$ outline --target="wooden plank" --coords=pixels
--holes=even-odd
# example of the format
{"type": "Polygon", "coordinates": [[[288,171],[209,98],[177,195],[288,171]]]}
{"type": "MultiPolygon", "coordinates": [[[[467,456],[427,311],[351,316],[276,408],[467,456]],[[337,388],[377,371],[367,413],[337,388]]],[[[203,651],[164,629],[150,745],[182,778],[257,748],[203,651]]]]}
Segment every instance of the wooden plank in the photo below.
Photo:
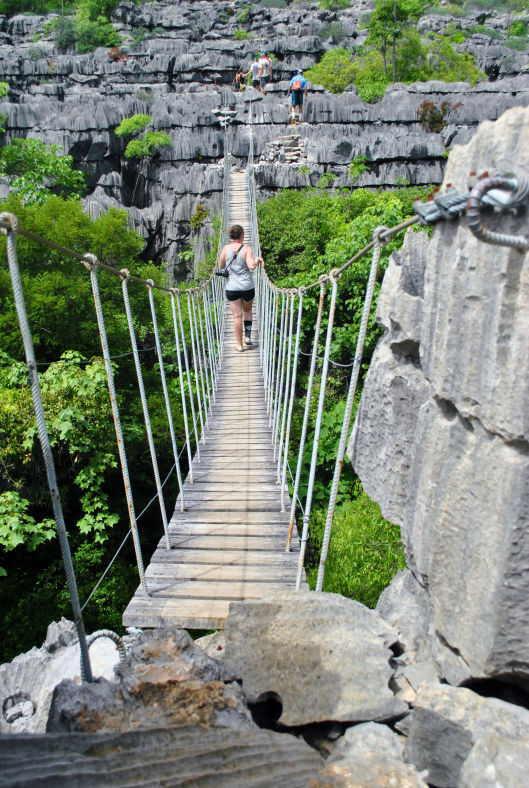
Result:
{"type": "Polygon", "coordinates": [[[151,564],[146,571],[146,579],[163,579],[171,581],[177,580],[194,582],[200,580],[241,582],[247,580],[251,582],[261,582],[265,584],[269,582],[289,582],[296,577],[297,563],[291,561],[289,565],[280,566],[238,565],[198,564],[151,564]]]}
{"type": "MultiPolygon", "coordinates": [[[[230,600],[266,596],[279,588],[294,587],[299,553],[299,541],[296,534],[292,551],[285,552],[289,513],[280,511],[281,485],[277,483],[276,460],[259,356],[256,344],[243,354],[236,353],[233,347],[235,341],[229,316],[225,335],[222,376],[215,391],[204,439],[198,446],[200,461],[196,455],[192,464],[193,481],[186,479],[183,491],[186,511],[180,512],[180,495],[169,527],[172,549],[167,549],[163,535],[145,573],[152,597],[147,599],[139,587],[123,616],[124,625],[148,627],[166,625],[194,628],[220,628],[228,613],[230,600]]],[[[290,509],[288,489],[284,488],[285,505],[290,509]]]]}
{"type": "MultiPolygon", "coordinates": [[[[267,582],[255,582],[245,579],[241,581],[230,580],[220,581],[197,580],[183,581],[174,581],[166,579],[149,579],[148,584],[148,589],[155,603],[163,598],[172,599],[240,600],[250,598],[263,598],[288,586],[295,587],[296,577],[294,573],[290,579],[290,584],[286,579],[275,582],[271,579],[267,582]]],[[[141,596],[143,593],[140,588],[136,593],[136,598],[141,596]]]]}
{"type": "Polygon", "coordinates": [[[297,535],[293,551],[286,554],[283,544],[283,550],[257,553],[249,552],[224,550],[218,551],[212,550],[179,548],[174,550],[167,550],[164,537],[159,546],[152,555],[149,566],[166,564],[175,568],[186,564],[190,565],[229,566],[242,566],[249,567],[253,565],[265,566],[272,564],[279,567],[288,566],[294,561],[297,567],[297,553],[300,549],[297,535]]]}
{"type": "Polygon", "coordinates": [[[134,597],[127,607],[123,615],[123,626],[149,627],[174,626],[190,629],[222,629],[229,612],[229,600],[178,600],[175,605],[172,599],[170,603],[153,605],[152,600],[146,599],[142,600],[134,597]]]}
{"type": "Polygon", "coordinates": [[[222,510],[224,511],[193,509],[191,508],[182,512],[176,511],[171,519],[170,524],[177,521],[193,523],[199,522],[208,523],[236,523],[240,522],[266,524],[279,524],[283,523],[288,525],[289,518],[287,513],[251,511],[234,511],[222,510]]]}
{"type": "Polygon", "coordinates": [[[277,536],[281,538],[285,531],[284,525],[255,524],[211,523],[195,522],[191,523],[174,520],[169,525],[169,533],[174,534],[209,535],[216,536],[226,535],[227,536],[250,536],[254,537],[269,536],[277,536]]]}
{"type": "Polygon", "coordinates": [[[274,549],[281,551],[284,547],[284,540],[279,537],[269,536],[262,536],[258,537],[246,536],[240,537],[227,535],[216,537],[209,536],[177,535],[171,535],[170,540],[173,548],[178,547],[213,549],[246,550],[265,551],[274,549]]]}

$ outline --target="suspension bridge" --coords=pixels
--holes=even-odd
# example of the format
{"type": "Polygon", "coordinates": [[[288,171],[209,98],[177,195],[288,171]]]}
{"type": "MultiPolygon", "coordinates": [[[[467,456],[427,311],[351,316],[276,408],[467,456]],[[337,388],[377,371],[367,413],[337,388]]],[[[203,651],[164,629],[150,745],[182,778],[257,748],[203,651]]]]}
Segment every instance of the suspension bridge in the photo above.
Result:
{"type": "MultiPolygon", "coordinates": [[[[388,239],[419,221],[425,225],[466,215],[469,227],[480,240],[524,250],[529,246],[528,238],[489,232],[480,220],[483,206],[509,211],[528,200],[529,181],[524,175],[500,174],[480,179],[469,195],[449,190],[416,207],[416,216],[392,228],[376,227],[371,241],[340,267],[301,288],[278,288],[261,267],[257,267],[253,344],[242,353],[235,352],[235,338],[224,295],[225,281],[212,273],[207,280],[187,289],[163,286],[102,263],[90,254],[81,254],[25,230],[12,214],[0,214],[0,229],[7,237],[7,257],[27,364],[38,430],[81,652],[81,673],[84,681],[92,681],[88,648],[97,636],[111,637],[120,645],[120,638],[106,629],[86,639],[82,613],[103,578],[99,579],[83,606],[79,600],[41,395],[37,367],[17,259],[16,238],[20,234],[72,257],[84,265],[89,274],[107,379],[130,527],[119,549],[132,537],[140,584],[123,614],[123,624],[148,628],[163,625],[199,629],[223,627],[231,601],[266,596],[280,589],[305,587],[304,567],[325,399],[340,278],[364,253],[373,252],[336,457],[315,591],[322,590],[336,502],[382,245],[388,239]],[[164,532],[148,566],[144,568],[139,522],[148,507],[137,514],[97,276],[112,276],[121,285],[156,492],[148,506],[158,501],[164,532]],[[171,473],[162,481],[146,395],[128,286],[144,286],[149,300],[161,387],[165,403],[173,456],[171,473]],[[154,294],[156,290],[170,300],[174,331],[171,357],[178,367],[179,400],[170,399],[154,294]],[[316,312],[306,387],[301,396],[297,388],[302,318],[309,298],[316,312]],[[292,417],[295,397],[305,397],[296,467],[290,467],[292,417]],[[180,487],[173,516],[168,519],[164,488],[173,472],[180,487]],[[185,430],[183,445],[177,446],[173,413],[179,407],[185,430]],[[302,469],[308,478],[303,502],[299,496],[302,469]],[[184,452],[188,471],[184,481],[180,463],[184,452]],[[312,447],[306,446],[309,425],[312,431],[312,447]],[[311,456],[309,467],[303,467],[306,454],[311,456]]],[[[248,167],[243,171],[232,169],[229,148],[229,111],[225,113],[224,183],[219,251],[226,242],[229,225],[241,224],[256,257],[260,253],[256,206],[252,127],[250,106],[248,167]]]]}

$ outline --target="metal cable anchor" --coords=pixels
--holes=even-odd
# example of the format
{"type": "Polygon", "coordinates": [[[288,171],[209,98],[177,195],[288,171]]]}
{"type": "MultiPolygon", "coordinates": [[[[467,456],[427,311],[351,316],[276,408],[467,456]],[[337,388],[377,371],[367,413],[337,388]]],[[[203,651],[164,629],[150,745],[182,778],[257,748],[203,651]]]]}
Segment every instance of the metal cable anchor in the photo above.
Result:
{"type": "Polygon", "coordinates": [[[529,249],[529,237],[504,234],[492,231],[483,226],[480,215],[483,205],[491,205],[503,212],[517,208],[525,202],[529,195],[529,178],[524,174],[500,173],[491,177],[484,177],[473,188],[468,199],[466,209],[468,220],[468,226],[472,233],[480,240],[487,243],[510,247],[523,252],[529,249]]]}

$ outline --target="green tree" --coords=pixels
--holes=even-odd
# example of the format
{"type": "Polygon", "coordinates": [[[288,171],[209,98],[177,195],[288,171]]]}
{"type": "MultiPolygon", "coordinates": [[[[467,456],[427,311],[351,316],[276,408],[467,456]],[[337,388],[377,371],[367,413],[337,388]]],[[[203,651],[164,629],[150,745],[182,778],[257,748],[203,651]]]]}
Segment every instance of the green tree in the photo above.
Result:
{"type": "Polygon", "coordinates": [[[327,51],[319,62],[305,72],[305,77],[310,81],[321,85],[332,93],[342,93],[352,81],[354,70],[352,59],[352,52],[342,47],[338,47],[327,51]]]}
{"type": "Polygon", "coordinates": [[[391,48],[392,68],[392,81],[397,82],[397,41],[404,31],[418,20],[422,14],[423,8],[419,0],[375,0],[375,9],[367,25],[369,33],[367,43],[379,48],[382,56],[385,76],[388,77],[387,58],[388,48],[391,48]]]}
{"type": "Polygon", "coordinates": [[[25,203],[42,203],[52,194],[77,198],[81,196],[85,188],[85,180],[82,172],[72,169],[73,157],[68,155],[61,156],[61,145],[48,145],[37,139],[29,139],[15,138],[0,151],[0,174],[8,180],[12,191],[21,195],[25,203]]]}
{"type": "Polygon", "coordinates": [[[160,149],[171,145],[171,139],[167,133],[159,131],[145,131],[152,121],[152,117],[147,114],[136,114],[123,120],[115,129],[116,136],[132,136],[125,149],[125,158],[140,158],[140,166],[137,171],[131,202],[133,203],[140,174],[144,168],[147,159],[160,149]]]}

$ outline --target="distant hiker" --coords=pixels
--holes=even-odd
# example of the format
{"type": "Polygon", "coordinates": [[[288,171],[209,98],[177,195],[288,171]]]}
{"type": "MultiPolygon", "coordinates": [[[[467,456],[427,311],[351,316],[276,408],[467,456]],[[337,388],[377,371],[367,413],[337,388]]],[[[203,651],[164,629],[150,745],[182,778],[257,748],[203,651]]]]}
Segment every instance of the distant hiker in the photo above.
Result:
{"type": "Polygon", "coordinates": [[[251,339],[252,321],[252,306],[255,295],[254,282],[252,272],[257,266],[263,264],[262,258],[254,257],[251,247],[244,244],[244,231],[241,225],[236,224],[229,228],[229,237],[231,241],[222,249],[219,260],[219,269],[228,269],[228,276],[226,284],[226,296],[232,312],[236,342],[235,350],[241,353],[245,345],[249,346],[253,344],[251,339]],[[244,345],[243,344],[243,325],[244,327],[244,345]]]}
{"type": "Polygon", "coordinates": [[[270,83],[272,78],[272,71],[273,67],[270,59],[267,54],[267,50],[264,50],[259,60],[259,84],[262,95],[264,95],[264,90],[266,85],[270,83]]]}
{"type": "Polygon", "coordinates": [[[247,76],[247,72],[245,72],[241,66],[235,76],[234,81],[234,86],[236,90],[244,90],[245,86],[245,81],[247,76]]]}
{"type": "Polygon", "coordinates": [[[255,57],[250,66],[250,70],[252,73],[252,85],[255,89],[259,89],[259,68],[260,68],[258,59],[258,55],[256,52],[255,57]]]}
{"type": "Polygon", "coordinates": [[[303,73],[300,68],[290,81],[287,97],[291,95],[291,113],[292,111],[291,123],[296,123],[296,118],[301,121],[303,108],[303,101],[308,92],[306,79],[303,77],[303,73]]]}

